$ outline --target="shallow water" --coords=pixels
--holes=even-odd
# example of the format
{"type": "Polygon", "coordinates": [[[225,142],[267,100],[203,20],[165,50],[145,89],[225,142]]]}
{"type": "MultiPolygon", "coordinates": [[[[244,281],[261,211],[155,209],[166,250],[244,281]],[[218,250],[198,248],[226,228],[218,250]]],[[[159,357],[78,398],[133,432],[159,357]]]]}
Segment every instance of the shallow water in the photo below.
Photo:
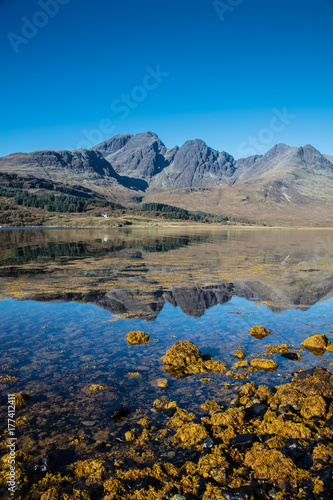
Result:
{"type": "MultiPolygon", "coordinates": [[[[209,373],[210,382],[200,382],[201,374],[177,380],[165,372],[160,359],[176,340],[190,340],[204,353],[227,363],[229,370],[237,359],[232,355],[241,345],[247,356],[266,354],[265,345],[289,344],[298,349],[303,339],[313,333],[324,333],[333,341],[333,285],[332,232],[326,230],[222,229],[157,229],[94,230],[0,230],[0,281],[1,285],[0,318],[2,408],[0,421],[5,422],[7,393],[26,391],[32,398],[20,414],[28,420],[18,428],[18,449],[29,450],[35,460],[54,450],[72,450],[71,460],[95,456],[97,444],[118,432],[119,426],[110,419],[110,407],[123,403],[137,416],[150,414],[154,399],[164,396],[201,415],[200,405],[212,398],[225,403],[233,397],[234,387],[240,382],[224,374],[209,373]],[[145,330],[152,338],[148,345],[130,346],[125,337],[129,330],[145,330]],[[272,334],[261,341],[249,335],[249,327],[262,324],[272,334]],[[71,440],[80,433],[85,435],[85,445],[71,449],[71,440]],[[156,387],[156,378],[168,378],[168,389],[156,387]],[[109,387],[106,391],[89,392],[92,383],[109,387]],[[128,372],[139,372],[138,376],[129,376],[128,372]]],[[[291,373],[302,368],[333,363],[333,354],[328,352],[320,358],[304,350],[299,361],[291,361],[279,355],[268,356],[280,365],[273,374],[261,371],[250,374],[251,380],[272,386],[290,378],[291,373]]]]}

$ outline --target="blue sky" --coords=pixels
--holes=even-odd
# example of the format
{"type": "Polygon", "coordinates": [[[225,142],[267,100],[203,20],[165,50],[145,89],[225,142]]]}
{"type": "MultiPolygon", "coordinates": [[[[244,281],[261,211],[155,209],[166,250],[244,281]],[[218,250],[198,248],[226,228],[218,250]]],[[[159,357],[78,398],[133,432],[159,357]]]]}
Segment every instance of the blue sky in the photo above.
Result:
{"type": "Polygon", "coordinates": [[[214,148],[227,151],[237,158],[254,152],[263,153],[276,143],[282,142],[296,146],[310,143],[324,153],[333,154],[333,94],[332,90],[333,72],[333,0],[287,0],[228,0],[216,2],[208,0],[171,0],[164,2],[145,0],[0,0],[1,77],[0,82],[0,155],[23,151],[87,147],[120,133],[156,132],[168,148],[190,139],[201,138],[214,148]]]}

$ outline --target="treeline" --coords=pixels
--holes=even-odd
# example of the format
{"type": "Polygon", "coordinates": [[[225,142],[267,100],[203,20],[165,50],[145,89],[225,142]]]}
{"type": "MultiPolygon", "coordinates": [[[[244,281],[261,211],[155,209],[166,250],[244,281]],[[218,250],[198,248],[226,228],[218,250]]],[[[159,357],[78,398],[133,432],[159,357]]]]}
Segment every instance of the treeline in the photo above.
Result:
{"type": "Polygon", "coordinates": [[[212,214],[200,211],[191,211],[178,207],[165,204],[152,202],[153,203],[145,203],[141,205],[140,210],[150,212],[155,212],[155,216],[159,216],[161,215],[166,218],[206,222],[221,222],[229,220],[229,218],[225,216],[212,214]]]}
{"type": "MultiPolygon", "coordinates": [[[[94,208],[99,207],[105,210],[116,210],[129,211],[133,213],[148,213],[156,217],[167,219],[184,220],[200,222],[224,222],[228,221],[232,222],[253,223],[253,221],[249,221],[244,219],[232,218],[222,215],[218,215],[200,211],[192,211],[175,206],[154,202],[148,203],[144,203],[139,207],[126,207],[114,202],[105,200],[87,198],[71,195],[48,193],[44,193],[38,194],[23,190],[14,188],[0,187],[0,196],[9,198],[13,198],[14,204],[29,207],[39,208],[49,212],[62,212],[81,213],[94,208]]],[[[10,208],[2,206],[2,210],[7,210],[10,208]]]]}
{"type": "Polygon", "coordinates": [[[79,213],[84,212],[93,205],[111,209],[118,208],[125,208],[118,204],[110,201],[88,199],[71,195],[56,195],[52,193],[47,193],[37,194],[18,189],[0,187],[0,196],[12,198],[14,203],[21,206],[39,208],[51,212],[66,212],[79,213]]]}

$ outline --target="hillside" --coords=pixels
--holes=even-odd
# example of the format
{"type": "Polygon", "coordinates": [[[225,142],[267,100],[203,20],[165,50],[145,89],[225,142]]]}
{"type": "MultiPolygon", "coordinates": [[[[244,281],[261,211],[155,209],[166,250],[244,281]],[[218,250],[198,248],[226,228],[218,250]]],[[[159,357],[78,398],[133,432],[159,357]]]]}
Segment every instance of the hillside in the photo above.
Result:
{"type": "Polygon", "coordinates": [[[146,132],[135,135],[128,134],[116,136],[95,146],[89,150],[63,151],[39,151],[31,153],[16,153],[0,158],[0,186],[17,187],[39,192],[48,190],[87,197],[102,198],[128,205],[137,205],[141,202],[160,202],[194,210],[201,210],[220,215],[253,219],[265,224],[331,226],[333,222],[333,157],[320,152],[312,146],[292,147],[285,144],[277,144],[264,155],[257,155],[237,160],[226,152],[214,150],[199,139],[186,141],[182,146],[168,149],[154,133],[146,132]]]}

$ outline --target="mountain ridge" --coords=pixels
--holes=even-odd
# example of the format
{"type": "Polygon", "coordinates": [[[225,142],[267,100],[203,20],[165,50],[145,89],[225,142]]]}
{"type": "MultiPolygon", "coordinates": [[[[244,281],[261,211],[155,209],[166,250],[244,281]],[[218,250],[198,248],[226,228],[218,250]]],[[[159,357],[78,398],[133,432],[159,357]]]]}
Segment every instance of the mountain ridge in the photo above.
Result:
{"type": "Polygon", "coordinates": [[[136,135],[128,134],[117,135],[87,150],[83,149],[71,151],[61,150],[57,151],[45,150],[28,153],[16,153],[0,158],[0,173],[14,174],[46,180],[52,182],[98,193],[102,197],[123,203],[137,204],[141,201],[154,201],[159,200],[193,210],[201,207],[203,198],[211,196],[210,200],[205,200],[206,211],[219,214],[222,210],[229,215],[246,216],[247,209],[257,207],[263,212],[270,207],[269,211],[299,211],[300,207],[309,207],[313,204],[333,204],[333,156],[323,154],[310,144],[295,147],[280,143],[275,145],[263,155],[254,155],[236,160],[233,156],[224,151],[218,151],[210,147],[201,139],[188,140],[181,146],[168,149],[154,132],[144,132],[136,135]],[[207,194],[211,189],[216,194],[212,196],[207,194]],[[191,202],[187,193],[191,193],[191,202]],[[225,202],[220,202],[224,196],[225,202]]]}

